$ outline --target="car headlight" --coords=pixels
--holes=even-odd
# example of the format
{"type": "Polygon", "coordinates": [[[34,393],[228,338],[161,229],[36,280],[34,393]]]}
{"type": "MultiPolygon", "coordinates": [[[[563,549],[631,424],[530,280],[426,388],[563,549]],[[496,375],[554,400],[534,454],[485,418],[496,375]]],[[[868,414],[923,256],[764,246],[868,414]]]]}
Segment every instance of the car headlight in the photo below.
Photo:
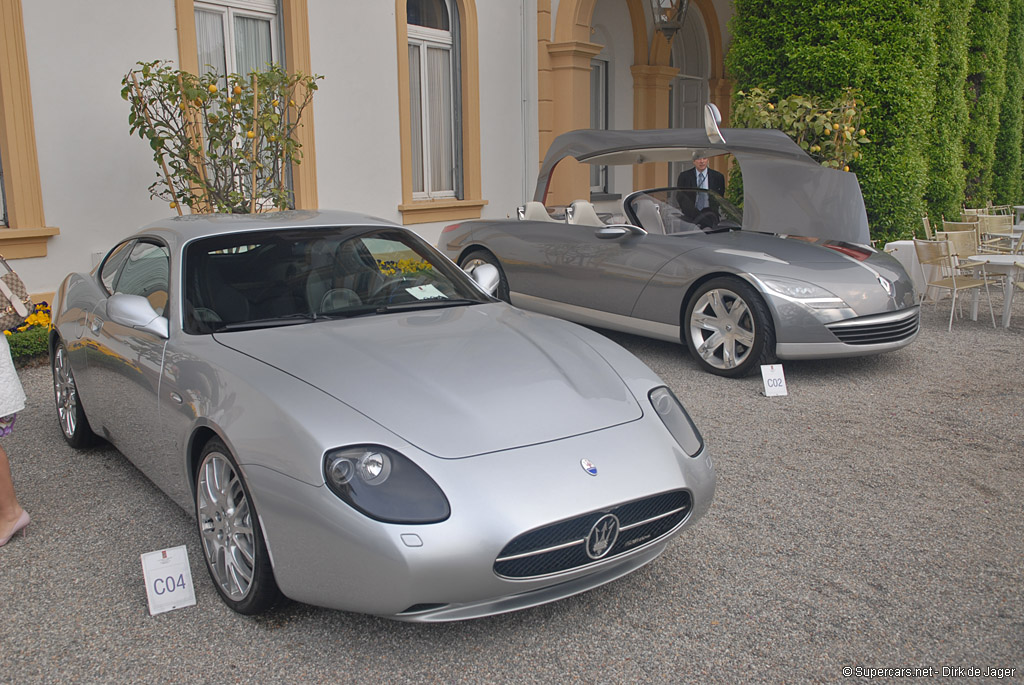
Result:
{"type": "Polygon", "coordinates": [[[848,308],[849,306],[844,300],[826,289],[814,284],[798,280],[774,276],[769,277],[757,276],[758,280],[767,288],[784,297],[815,309],[829,309],[848,308]]]}
{"type": "Polygon", "coordinates": [[[396,451],[379,445],[357,445],[329,451],[324,458],[323,469],[326,484],[337,496],[358,511],[375,520],[391,523],[422,524],[443,521],[450,515],[450,504],[439,486],[417,465],[396,451]]]}
{"type": "Polygon", "coordinates": [[[703,447],[702,437],[683,406],[669,388],[663,386],[654,389],[649,394],[649,399],[657,414],[671,434],[690,458],[696,456],[703,447]]]}

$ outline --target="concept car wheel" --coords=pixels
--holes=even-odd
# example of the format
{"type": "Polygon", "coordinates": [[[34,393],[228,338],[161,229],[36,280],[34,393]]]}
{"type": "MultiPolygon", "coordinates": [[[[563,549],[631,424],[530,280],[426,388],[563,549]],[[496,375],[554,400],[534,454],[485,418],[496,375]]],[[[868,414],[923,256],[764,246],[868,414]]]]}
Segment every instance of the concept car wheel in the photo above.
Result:
{"type": "Polygon", "coordinates": [[[718,277],[705,282],[693,295],[686,308],[683,329],[687,345],[693,356],[705,370],[718,375],[730,377],[745,376],[762,364],[771,364],[774,360],[775,335],[770,314],[764,301],[754,288],[736,277],[718,277]]]}
{"type": "Polygon", "coordinates": [[[499,283],[496,291],[493,295],[506,302],[510,302],[509,286],[504,272],[498,259],[490,252],[486,250],[474,250],[461,259],[460,267],[466,271],[470,271],[477,266],[481,264],[490,264],[497,268],[499,273],[499,283]]]}

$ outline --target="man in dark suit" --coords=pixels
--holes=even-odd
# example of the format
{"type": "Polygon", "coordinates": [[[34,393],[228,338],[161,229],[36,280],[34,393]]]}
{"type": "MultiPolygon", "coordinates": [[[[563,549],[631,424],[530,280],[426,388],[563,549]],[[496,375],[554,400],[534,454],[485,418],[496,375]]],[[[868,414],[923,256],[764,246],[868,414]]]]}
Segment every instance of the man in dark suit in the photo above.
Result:
{"type": "Polygon", "coordinates": [[[725,194],[725,182],[723,174],[708,167],[708,158],[705,151],[696,151],[693,156],[694,167],[680,173],[677,180],[677,187],[684,188],[702,188],[714,191],[721,195],[725,194]]]}

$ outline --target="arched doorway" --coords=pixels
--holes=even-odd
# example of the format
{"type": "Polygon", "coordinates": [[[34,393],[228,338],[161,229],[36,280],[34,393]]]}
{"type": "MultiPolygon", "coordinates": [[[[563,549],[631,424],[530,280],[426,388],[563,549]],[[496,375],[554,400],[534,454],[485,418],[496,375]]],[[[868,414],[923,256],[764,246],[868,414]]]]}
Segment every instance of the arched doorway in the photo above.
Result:
{"type": "MultiPolygon", "coordinates": [[[[671,47],[670,64],[679,71],[670,84],[668,125],[673,128],[699,128],[704,126],[704,105],[710,101],[709,80],[711,76],[709,43],[703,17],[697,9],[690,9],[682,30],[675,36],[671,47]]],[[[669,168],[669,184],[689,165],[682,163],[672,163],[669,168]]]]}

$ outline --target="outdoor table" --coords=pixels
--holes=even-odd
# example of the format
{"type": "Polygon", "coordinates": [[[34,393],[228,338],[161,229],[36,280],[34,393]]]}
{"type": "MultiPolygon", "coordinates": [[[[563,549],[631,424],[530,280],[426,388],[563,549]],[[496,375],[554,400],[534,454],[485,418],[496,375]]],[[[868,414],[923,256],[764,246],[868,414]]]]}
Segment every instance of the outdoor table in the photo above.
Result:
{"type": "MultiPolygon", "coordinates": [[[[1014,281],[1017,269],[1016,263],[1024,263],[1024,255],[1004,254],[979,254],[965,258],[963,265],[977,269],[983,266],[987,272],[1006,274],[1008,278],[1004,294],[1004,301],[1002,319],[1002,326],[1009,329],[1012,309],[1012,301],[1015,290],[1014,281]]],[[[971,313],[972,320],[977,320],[977,313],[980,294],[979,289],[975,288],[972,300],[971,313]]]]}

